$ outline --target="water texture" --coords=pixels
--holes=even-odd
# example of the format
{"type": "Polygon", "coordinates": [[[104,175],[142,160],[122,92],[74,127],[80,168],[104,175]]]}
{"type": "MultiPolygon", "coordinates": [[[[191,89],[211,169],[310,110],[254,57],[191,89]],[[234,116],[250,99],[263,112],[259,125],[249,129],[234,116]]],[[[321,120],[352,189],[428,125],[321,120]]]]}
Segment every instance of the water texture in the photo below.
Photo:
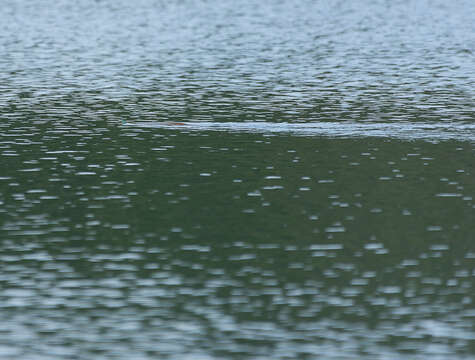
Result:
{"type": "Polygon", "coordinates": [[[444,140],[475,141],[475,124],[451,122],[432,123],[417,122],[413,123],[405,121],[390,123],[373,122],[369,123],[349,122],[320,122],[290,123],[282,122],[278,123],[270,122],[202,122],[124,122],[123,125],[143,128],[170,129],[180,130],[184,132],[196,131],[200,132],[207,131],[234,132],[241,133],[284,134],[296,136],[319,137],[346,138],[377,137],[410,140],[424,140],[437,143],[444,140]]]}
{"type": "Polygon", "coordinates": [[[140,120],[178,119],[225,121],[328,121],[357,120],[361,121],[440,120],[471,121],[472,115],[475,41],[473,37],[475,6],[471,1],[457,1],[450,4],[440,1],[266,1],[259,2],[249,1],[177,1],[167,2],[148,0],[130,1],[13,1],[5,0],[1,10],[1,101],[14,113],[33,112],[49,118],[64,114],[89,120],[114,118],[115,113],[140,120]]]}
{"type": "Polygon", "coordinates": [[[467,1],[239,1],[35,1],[4,0],[0,12],[0,359],[402,359],[470,359],[475,357],[474,305],[475,243],[473,79],[475,3],[467,1]]]}

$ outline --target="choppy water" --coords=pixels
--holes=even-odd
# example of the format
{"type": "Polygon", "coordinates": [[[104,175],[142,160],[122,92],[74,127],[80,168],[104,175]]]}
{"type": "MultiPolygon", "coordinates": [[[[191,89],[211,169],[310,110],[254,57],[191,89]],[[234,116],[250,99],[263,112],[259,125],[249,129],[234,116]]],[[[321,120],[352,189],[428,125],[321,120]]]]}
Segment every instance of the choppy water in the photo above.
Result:
{"type": "Polygon", "coordinates": [[[0,359],[363,359],[465,359],[475,357],[474,304],[475,244],[473,84],[474,72],[474,3],[467,1],[356,1],[350,2],[232,1],[3,1],[0,10],[0,359]]]}

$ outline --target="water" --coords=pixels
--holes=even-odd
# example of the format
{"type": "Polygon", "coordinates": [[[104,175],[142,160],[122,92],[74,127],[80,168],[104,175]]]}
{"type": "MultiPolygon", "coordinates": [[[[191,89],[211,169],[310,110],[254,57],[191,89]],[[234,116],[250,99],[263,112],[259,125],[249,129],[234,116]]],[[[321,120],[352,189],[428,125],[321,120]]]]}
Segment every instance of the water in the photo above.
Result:
{"type": "Polygon", "coordinates": [[[465,0],[448,4],[441,1],[266,2],[194,1],[6,1],[0,10],[0,330],[0,359],[41,359],[371,359],[466,359],[475,357],[473,288],[475,271],[474,218],[473,52],[474,4],[465,0]]]}
{"type": "Polygon", "coordinates": [[[201,122],[124,122],[123,125],[143,128],[166,129],[178,129],[184,132],[204,131],[241,132],[271,134],[285,134],[297,136],[318,136],[352,138],[357,137],[378,137],[411,140],[425,139],[426,141],[437,142],[444,140],[450,140],[475,141],[474,135],[475,125],[466,123],[448,122],[435,123],[405,122],[384,123],[380,122],[363,123],[353,122],[320,122],[290,123],[282,122],[278,123],[270,122],[201,122]]]}

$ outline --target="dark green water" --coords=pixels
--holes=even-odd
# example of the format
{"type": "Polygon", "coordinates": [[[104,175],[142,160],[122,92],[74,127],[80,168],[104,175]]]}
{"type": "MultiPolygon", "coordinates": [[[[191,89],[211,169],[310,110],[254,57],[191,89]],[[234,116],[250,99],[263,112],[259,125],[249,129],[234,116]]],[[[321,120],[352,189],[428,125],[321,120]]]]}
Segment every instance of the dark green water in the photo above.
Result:
{"type": "Polygon", "coordinates": [[[0,359],[428,359],[475,359],[475,242],[473,86],[474,4],[466,0],[447,4],[441,1],[266,2],[196,1],[5,1],[0,10],[0,359]],[[161,126],[162,121],[193,122],[184,126],[161,126]]]}

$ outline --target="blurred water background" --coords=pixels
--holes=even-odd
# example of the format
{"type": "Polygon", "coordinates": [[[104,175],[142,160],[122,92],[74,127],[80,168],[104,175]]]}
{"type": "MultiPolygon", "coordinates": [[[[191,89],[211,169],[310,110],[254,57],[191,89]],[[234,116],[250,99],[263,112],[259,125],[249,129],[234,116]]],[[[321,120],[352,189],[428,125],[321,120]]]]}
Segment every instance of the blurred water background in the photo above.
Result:
{"type": "Polygon", "coordinates": [[[471,1],[407,0],[308,1],[90,0],[3,0],[0,12],[0,359],[323,359],[475,359],[475,262],[474,99],[475,3],[471,1]],[[192,123],[184,126],[163,126],[163,121],[192,123]]]}

